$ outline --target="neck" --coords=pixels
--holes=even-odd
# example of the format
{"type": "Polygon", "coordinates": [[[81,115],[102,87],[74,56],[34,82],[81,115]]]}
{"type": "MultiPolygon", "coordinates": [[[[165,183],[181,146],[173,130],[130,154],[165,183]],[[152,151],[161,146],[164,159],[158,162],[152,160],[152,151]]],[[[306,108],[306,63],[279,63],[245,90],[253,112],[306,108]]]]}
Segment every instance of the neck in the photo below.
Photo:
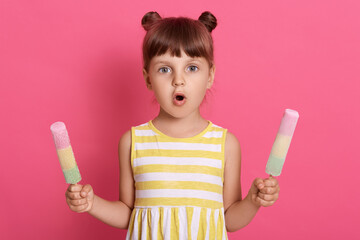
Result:
{"type": "Polygon", "coordinates": [[[181,118],[176,118],[168,114],[160,108],[160,111],[157,117],[152,121],[155,127],[162,132],[167,135],[173,137],[177,137],[182,138],[195,136],[204,130],[208,125],[208,121],[204,119],[201,115],[199,110],[196,111],[185,117],[181,118]]]}

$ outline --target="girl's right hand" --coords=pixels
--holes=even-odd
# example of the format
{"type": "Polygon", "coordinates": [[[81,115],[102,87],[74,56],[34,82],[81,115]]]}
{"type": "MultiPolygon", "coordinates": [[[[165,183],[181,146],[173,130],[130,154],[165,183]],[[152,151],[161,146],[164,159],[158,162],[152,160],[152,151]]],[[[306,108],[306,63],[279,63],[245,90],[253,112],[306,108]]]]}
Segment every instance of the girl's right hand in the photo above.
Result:
{"type": "Polygon", "coordinates": [[[66,198],[66,201],[68,205],[71,210],[78,213],[87,212],[91,210],[94,202],[94,193],[93,189],[90,184],[85,185],[77,184],[70,184],[65,194],[66,198]]]}

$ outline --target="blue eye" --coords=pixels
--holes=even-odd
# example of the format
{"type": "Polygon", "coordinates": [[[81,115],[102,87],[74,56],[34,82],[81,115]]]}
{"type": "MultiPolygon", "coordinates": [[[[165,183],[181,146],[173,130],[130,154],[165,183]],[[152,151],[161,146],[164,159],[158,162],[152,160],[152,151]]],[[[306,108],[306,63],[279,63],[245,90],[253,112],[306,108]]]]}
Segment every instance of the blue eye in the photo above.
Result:
{"type": "Polygon", "coordinates": [[[188,69],[190,72],[196,72],[198,69],[198,67],[193,65],[191,66],[189,66],[188,69]]]}
{"type": "Polygon", "coordinates": [[[159,72],[162,73],[167,73],[171,72],[171,69],[167,67],[163,67],[159,69],[159,72]]]}

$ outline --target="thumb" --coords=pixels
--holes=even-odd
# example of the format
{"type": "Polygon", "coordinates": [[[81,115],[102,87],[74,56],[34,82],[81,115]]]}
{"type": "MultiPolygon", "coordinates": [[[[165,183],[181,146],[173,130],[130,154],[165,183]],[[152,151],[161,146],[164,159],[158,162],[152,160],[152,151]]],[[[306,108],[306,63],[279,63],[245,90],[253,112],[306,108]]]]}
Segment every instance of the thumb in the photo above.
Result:
{"type": "Polygon", "coordinates": [[[92,189],[91,185],[87,184],[82,188],[80,195],[81,193],[81,197],[85,197],[89,195],[89,194],[92,190],[92,189]]]}
{"type": "Polygon", "coordinates": [[[263,179],[259,178],[256,178],[253,182],[252,187],[251,185],[251,190],[252,194],[257,194],[259,191],[260,190],[265,187],[265,185],[263,179]]]}

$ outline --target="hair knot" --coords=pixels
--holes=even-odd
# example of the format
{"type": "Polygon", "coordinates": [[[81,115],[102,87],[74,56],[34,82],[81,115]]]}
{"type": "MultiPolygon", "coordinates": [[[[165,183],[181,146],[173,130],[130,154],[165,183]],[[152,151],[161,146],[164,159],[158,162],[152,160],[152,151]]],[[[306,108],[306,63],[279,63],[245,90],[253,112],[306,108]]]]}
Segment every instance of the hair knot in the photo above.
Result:
{"type": "Polygon", "coordinates": [[[210,33],[214,30],[217,25],[217,20],[215,16],[211,13],[208,11],[206,11],[202,13],[198,20],[205,25],[205,26],[210,33]]]}
{"type": "Polygon", "coordinates": [[[158,13],[153,11],[151,12],[149,12],[144,15],[141,21],[141,23],[143,27],[146,31],[148,31],[154,23],[162,19],[158,13]]]}

